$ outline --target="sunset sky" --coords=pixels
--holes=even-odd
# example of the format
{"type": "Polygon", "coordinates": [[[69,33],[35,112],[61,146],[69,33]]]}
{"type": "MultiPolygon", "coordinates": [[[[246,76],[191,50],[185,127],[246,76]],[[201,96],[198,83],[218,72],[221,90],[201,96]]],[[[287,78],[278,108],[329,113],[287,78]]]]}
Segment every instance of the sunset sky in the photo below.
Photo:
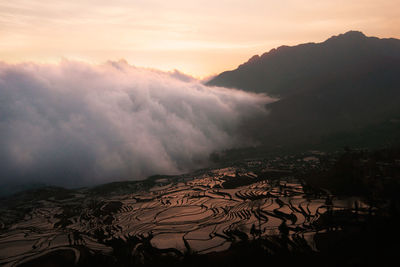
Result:
{"type": "Polygon", "coordinates": [[[400,38],[400,0],[325,0],[321,1],[301,0],[284,0],[280,1],[258,0],[212,0],[185,1],[171,0],[167,1],[153,0],[69,0],[0,0],[0,61],[13,62],[29,61],[42,62],[58,62],[63,58],[83,61],[97,64],[110,60],[126,59],[131,65],[168,70],[176,69],[200,78],[234,68],[255,54],[260,54],[280,45],[293,45],[306,42],[318,42],[323,41],[331,36],[351,30],[359,30],[370,36],[400,38]]]}

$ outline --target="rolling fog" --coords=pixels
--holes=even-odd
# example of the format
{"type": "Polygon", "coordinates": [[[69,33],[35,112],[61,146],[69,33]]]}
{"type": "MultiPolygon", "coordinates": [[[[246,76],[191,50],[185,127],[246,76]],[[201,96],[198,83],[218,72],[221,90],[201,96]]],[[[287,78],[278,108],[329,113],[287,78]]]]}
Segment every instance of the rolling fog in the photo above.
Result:
{"type": "Polygon", "coordinates": [[[255,144],[253,140],[239,130],[247,118],[268,115],[264,105],[273,100],[266,96],[247,93],[242,91],[216,87],[211,88],[192,78],[175,71],[170,73],[134,67],[123,61],[107,63],[95,66],[80,62],[62,61],[59,65],[27,63],[13,65],[0,62],[0,184],[36,182],[70,187],[96,184],[119,180],[133,180],[142,179],[153,174],[174,174],[206,166],[211,152],[255,144]]]}

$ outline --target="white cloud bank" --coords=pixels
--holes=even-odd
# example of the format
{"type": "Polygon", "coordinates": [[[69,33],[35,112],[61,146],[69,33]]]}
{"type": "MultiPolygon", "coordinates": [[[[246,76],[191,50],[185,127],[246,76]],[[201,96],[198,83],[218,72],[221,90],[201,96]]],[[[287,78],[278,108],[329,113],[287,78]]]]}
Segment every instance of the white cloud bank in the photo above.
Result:
{"type": "Polygon", "coordinates": [[[267,114],[264,105],[271,100],[267,97],[224,88],[210,88],[177,72],[169,73],[132,67],[123,61],[96,66],[78,62],[64,61],[58,65],[44,65],[29,63],[13,65],[0,62],[0,183],[15,182],[42,182],[55,185],[72,186],[88,185],[118,180],[140,179],[156,173],[170,174],[177,173],[204,166],[211,152],[249,144],[249,140],[238,134],[240,125],[248,118],[267,114]]]}

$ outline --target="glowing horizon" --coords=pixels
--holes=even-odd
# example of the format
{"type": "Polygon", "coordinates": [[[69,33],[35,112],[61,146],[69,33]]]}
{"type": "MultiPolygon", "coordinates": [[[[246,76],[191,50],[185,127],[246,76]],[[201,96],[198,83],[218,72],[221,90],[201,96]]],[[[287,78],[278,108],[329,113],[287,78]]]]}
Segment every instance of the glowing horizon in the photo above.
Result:
{"type": "Polygon", "coordinates": [[[398,0],[386,0],[382,1],[360,0],[349,2],[342,0],[330,0],[317,3],[309,1],[289,0],[278,3],[270,1],[253,0],[249,1],[225,0],[212,2],[208,0],[194,2],[173,0],[166,2],[154,0],[140,1],[117,0],[112,2],[101,0],[97,1],[89,0],[63,2],[58,0],[17,0],[10,2],[0,1],[0,61],[12,63],[28,61],[51,63],[59,62],[63,58],[97,64],[112,60],[126,59],[132,65],[169,71],[176,69],[196,77],[204,77],[235,68],[255,54],[261,54],[281,45],[294,45],[307,42],[321,42],[332,36],[352,30],[359,30],[368,36],[400,38],[400,12],[398,0]]]}

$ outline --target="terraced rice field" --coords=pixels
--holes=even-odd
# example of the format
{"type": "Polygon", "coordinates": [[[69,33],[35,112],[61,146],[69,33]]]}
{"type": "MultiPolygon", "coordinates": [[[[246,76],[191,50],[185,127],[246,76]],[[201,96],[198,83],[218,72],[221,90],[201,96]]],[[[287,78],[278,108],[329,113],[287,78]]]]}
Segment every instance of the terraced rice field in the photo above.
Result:
{"type": "Polygon", "coordinates": [[[225,250],[235,241],[266,235],[278,234],[280,226],[284,223],[292,237],[298,235],[303,237],[313,246],[312,236],[317,229],[316,223],[319,217],[328,210],[345,209],[352,205],[353,200],[338,200],[329,196],[311,196],[305,193],[301,182],[289,177],[278,179],[260,179],[256,174],[233,168],[211,170],[180,179],[168,177],[156,179],[150,188],[122,189],[128,192],[108,194],[94,194],[88,189],[76,190],[63,199],[57,199],[57,195],[39,200],[34,204],[24,203],[25,206],[33,205],[23,217],[18,217],[10,211],[0,218],[0,265],[10,266],[17,265],[49,252],[62,250],[64,254],[78,261],[80,254],[79,247],[86,246],[92,253],[109,254],[114,250],[111,245],[113,240],[127,241],[133,238],[141,243],[146,243],[161,251],[173,251],[177,253],[187,250],[191,250],[201,253],[225,250]]]}

